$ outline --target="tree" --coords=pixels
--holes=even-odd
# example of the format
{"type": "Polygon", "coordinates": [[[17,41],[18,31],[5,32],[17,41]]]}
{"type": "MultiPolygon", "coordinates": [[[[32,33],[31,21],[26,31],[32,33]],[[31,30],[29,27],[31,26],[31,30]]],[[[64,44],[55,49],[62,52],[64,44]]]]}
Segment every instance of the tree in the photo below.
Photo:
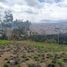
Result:
{"type": "Polygon", "coordinates": [[[2,25],[2,26],[4,33],[8,39],[11,39],[12,31],[12,29],[10,28],[12,28],[13,16],[12,12],[9,10],[8,10],[4,12],[4,19],[2,25]]]}
{"type": "Polygon", "coordinates": [[[15,28],[13,30],[13,38],[17,39],[22,38],[24,38],[24,36],[27,37],[28,33],[29,30],[30,32],[30,24],[32,24],[28,21],[23,22],[22,20],[15,20],[14,22],[14,26],[15,28]],[[15,34],[16,34],[16,35],[15,36],[15,34]]]}
{"type": "Polygon", "coordinates": [[[11,11],[9,10],[4,12],[5,13],[4,20],[6,22],[12,22],[13,20],[13,15],[11,11]]]}

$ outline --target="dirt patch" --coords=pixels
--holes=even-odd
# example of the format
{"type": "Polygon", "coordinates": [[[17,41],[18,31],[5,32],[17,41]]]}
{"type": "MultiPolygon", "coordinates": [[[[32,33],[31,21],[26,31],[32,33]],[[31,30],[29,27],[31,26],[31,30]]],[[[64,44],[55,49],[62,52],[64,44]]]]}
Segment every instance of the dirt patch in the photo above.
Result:
{"type": "Polygon", "coordinates": [[[18,67],[16,66],[23,67],[55,67],[55,65],[59,64],[58,65],[57,67],[59,67],[63,64],[64,67],[66,67],[67,59],[66,61],[67,57],[66,59],[67,54],[62,52],[58,53],[44,52],[45,51],[41,52],[40,52],[38,48],[33,47],[29,45],[15,44],[12,44],[8,45],[0,47],[0,67],[3,67],[4,64],[6,64],[10,67],[18,67]],[[57,60],[60,59],[62,60],[57,60]],[[52,66],[50,65],[53,64],[52,66]]]}

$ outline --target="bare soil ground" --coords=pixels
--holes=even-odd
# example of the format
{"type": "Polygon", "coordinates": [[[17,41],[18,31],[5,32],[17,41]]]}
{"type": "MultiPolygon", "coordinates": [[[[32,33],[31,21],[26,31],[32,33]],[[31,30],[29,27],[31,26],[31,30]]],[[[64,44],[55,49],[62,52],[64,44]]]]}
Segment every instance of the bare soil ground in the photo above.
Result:
{"type": "Polygon", "coordinates": [[[12,67],[67,67],[67,53],[65,52],[60,51],[62,52],[49,52],[45,51],[45,48],[44,51],[41,51],[42,48],[40,49],[36,47],[35,48],[32,44],[32,46],[27,44],[28,43],[22,43],[18,42],[20,43],[9,44],[4,46],[5,45],[1,45],[0,48],[0,67],[7,67],[5,66],[12,67]]]}

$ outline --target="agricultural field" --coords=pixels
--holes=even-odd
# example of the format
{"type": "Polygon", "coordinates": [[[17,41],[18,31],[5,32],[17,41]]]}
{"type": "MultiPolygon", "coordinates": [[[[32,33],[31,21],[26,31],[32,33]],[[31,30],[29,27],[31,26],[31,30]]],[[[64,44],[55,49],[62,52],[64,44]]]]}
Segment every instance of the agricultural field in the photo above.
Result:
{"type": "Polygon", "coordinates": [[[0,40],[0,67],[67,67],[67,45],[61,45],[60,43],[60,45],[56,43],[52,43],[42,42],[35,42],[30,40],[18,41],[14,41],[0,40]]]}

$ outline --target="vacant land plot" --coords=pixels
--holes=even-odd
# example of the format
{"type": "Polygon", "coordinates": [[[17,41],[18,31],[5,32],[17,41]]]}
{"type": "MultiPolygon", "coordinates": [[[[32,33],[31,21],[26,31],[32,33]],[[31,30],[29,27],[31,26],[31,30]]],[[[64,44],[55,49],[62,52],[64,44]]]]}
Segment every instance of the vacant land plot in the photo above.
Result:
{"type": "Polygon", "coordinates": [[[20,41],[14,41],[0,40],[0,67],[67,67],[67,46],[65,45],[61,45],[60,43],[60,45],[56,43],[51,43],[39,42],[35,42],[30,40],[20,41]]]}

